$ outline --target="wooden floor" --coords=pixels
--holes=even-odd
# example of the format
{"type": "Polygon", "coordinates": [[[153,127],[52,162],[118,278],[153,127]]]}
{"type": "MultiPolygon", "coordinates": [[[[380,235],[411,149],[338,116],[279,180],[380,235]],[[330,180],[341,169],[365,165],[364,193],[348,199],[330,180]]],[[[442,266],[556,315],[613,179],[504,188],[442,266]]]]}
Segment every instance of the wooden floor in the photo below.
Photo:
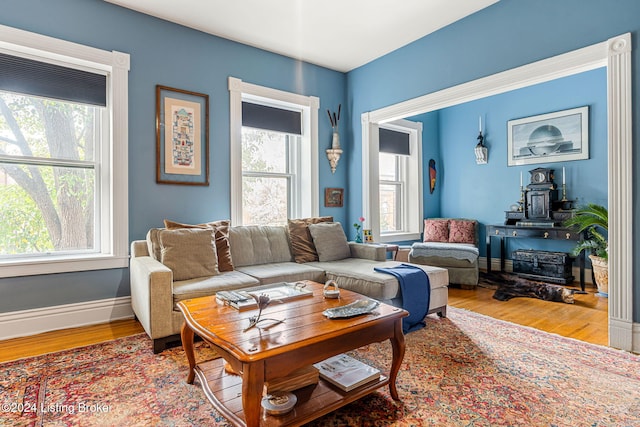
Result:
{"type": "Polygon", "coordinates": [[[479,287],[475,290],[465,290],[449,287],[449,305],[455,307],[469,310],[503,320],[595,344],[608,345],[608,298],[595,296],[595,288],[586,288],[588,294],[574,294],[574,304],[544,301],[531,298],[514,298],[508,301],[501,301],[493,299],[494,290],[479,287]]]}
{"type": "MultiPolygon", "coordinates": [[[[464,290],[451,287],[449,291],[449,305],[455,307],[469,310],[496,318],[596,344],[608,345],[608,299],[594,296],[594,290],[588,288],[589,293],[585,295],[575,295],[575,304],[569,304],[543,301],[529,298],[517,298],[504,302],[492,298],[494,291],[489,289],[464,290]]],[[[132,319],[112,322],[105,324],[49,332],[33,336],[0,341],[0,362],[18,359],[106,341],[143,332],[141,325],[132,319]]]]}

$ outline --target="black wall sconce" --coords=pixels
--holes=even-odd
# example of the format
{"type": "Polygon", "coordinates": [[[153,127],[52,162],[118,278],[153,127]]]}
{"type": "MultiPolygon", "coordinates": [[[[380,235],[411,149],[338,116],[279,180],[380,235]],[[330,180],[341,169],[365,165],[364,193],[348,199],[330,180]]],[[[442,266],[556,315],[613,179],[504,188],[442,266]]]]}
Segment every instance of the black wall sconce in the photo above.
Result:
{"type": "Polygon", "coordinates": [[[484,137],[482,133],[482,120],[480,116],[479,121],[479,134],[477,138],[478,142],[475,148],[475,156],[477,164],[488,164],[488,148],[484,144],[484,137]]]}

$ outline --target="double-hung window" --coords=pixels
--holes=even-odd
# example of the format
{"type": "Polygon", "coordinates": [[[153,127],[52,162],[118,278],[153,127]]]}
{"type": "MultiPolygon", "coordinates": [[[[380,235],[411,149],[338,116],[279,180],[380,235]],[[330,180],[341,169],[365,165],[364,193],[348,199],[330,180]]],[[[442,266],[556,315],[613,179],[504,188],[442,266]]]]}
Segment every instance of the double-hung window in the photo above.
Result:
{"type": "Polygon", "coordinates": [[[2,210],[0,217],[0,277],[123,267],[127,267],[127,137],[126,120],[128,55],[115,52],[107,52],[5,27],[0,27],[0,203],[2,210]]]}
{"type": "Polygon", "coordinates": [[[229,78],[231,97],[231,204],[232,208],[231,219],[234,225],[271,225],[286,224],[288,218],[295,218],[317,215],[318,210],[317,147],[317,98],[307,97],[244,83],[238,79],[229,78]]]}
{"type": "Polygon", "coordinates": [[[407,197],[406,192],[407,175],[406,166],[407,160],[406,156],[390,153],[380,152],[379,160],[380,186],[379,194],[380,202],[380,231],[381,235],[404,231],[406,222],[405,216],[407,212],[404,208],[404,203],[407,197]]]}
{"type": "Polygon", "coordinates": [[[372,135],[369,145],[363,146],[363,157],[369,161],[363,164],[363,213],[376,241],[385,242],[394,242],[406,240],[414,240],[420,237],[422,218],[422,156],[421,152],[422,124],[405,120],[396,121],[377,125],[370,125],[369,130],[372,135]]]}
{"type": "Polygon", "coordinates": [[[242,223],[266,225],[286,224],[288,218],[295,218],[301,210],[300,199],[297,195],[300,187],[300,150],[302,130],[302,115],[301,111],[269,106],[246,100],[242,104],[242,223]]]}

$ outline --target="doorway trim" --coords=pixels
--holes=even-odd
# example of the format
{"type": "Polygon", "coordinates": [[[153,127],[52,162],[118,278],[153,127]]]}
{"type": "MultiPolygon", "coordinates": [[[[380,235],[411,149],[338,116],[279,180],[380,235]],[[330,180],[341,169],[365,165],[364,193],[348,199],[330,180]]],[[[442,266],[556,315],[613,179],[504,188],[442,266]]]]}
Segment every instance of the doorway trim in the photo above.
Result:
{"type": "Polygon", "coordinates": [[[640,352],[640,327],[634,327],[633,320],[633,211],[632,207],[633,187],[632,153],[632,97],[631,34],[627,33],[597,44],[428,94],[376,110],[361,114],[362,128],[363,212],[365,217],[371,217],[371,191],[377,187],[377,177],[370,169],[379,124],[436,110],[602,67],[607,67],[608,181],[609,239],[609,346],[629,351],[640,352]]]}

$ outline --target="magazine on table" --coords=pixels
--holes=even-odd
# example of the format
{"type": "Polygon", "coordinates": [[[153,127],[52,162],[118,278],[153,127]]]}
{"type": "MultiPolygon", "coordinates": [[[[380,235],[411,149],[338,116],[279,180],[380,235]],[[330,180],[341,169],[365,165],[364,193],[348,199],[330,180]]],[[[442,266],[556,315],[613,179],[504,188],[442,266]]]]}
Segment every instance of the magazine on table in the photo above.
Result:
{"type": "Polygon", "coordinates": [[[272,300],[284,302],[285,301],[311,296],[313,295],[313,290],[306,288],[306,284],[303,282],[290,283],[285,282],[259,286],[232,291],[218,291],[215,298],[221,303],[235,308],[239,310],[251,309],[257,307],[257,301],[249,294],[262,295],[267,295],[272,300]]]}
{"type": "Polygon", "coordinates": [[[313,365],[318,369],[321,378],[335,385],[344,391],[348,392],[360,386],[379,379],[381,374],[379,370],[345,354],[340,354],[313,365]]]}

